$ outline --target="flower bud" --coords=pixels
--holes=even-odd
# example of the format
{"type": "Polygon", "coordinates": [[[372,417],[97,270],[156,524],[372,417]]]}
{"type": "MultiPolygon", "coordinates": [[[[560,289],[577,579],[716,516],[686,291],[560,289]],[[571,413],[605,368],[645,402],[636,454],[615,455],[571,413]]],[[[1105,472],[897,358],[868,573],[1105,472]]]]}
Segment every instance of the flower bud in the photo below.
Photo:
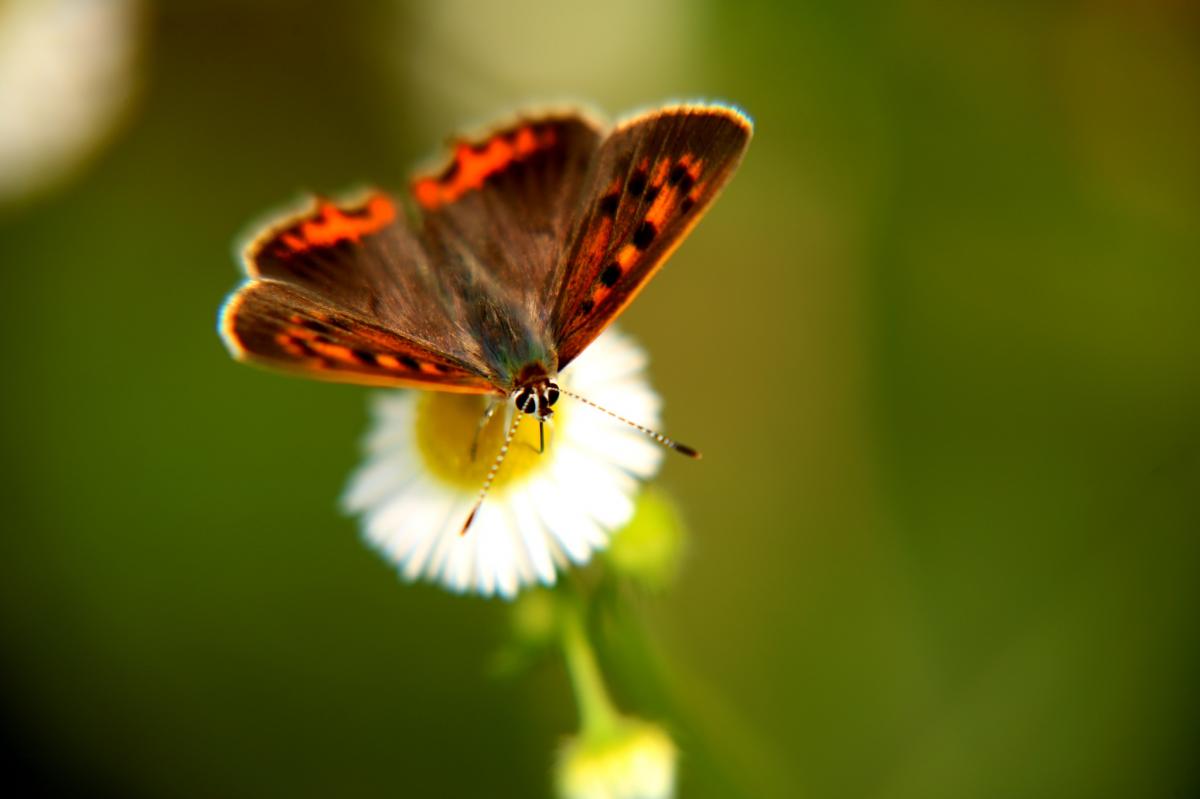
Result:
{"type": "Polygon", "coordinates": [[[657,591],[667,588],[673,581],[681,566],[685,543],[684,525],[678,509],[665,493],[649,487],[641,495],[636,507],[633,519],[613,537],[606,556],[614,572],[650,590],[657,591]]]}
{"type": "Polygon", "coordinates": [[[673,742],[664,730],[658,726],[638,719],[623,718],[616,730],[605,736],[589,738],[584,736],[570,740],[564,747],[556,770],[556,790],[560,799],[670,799],[675,793],[677,751],[673,742]]]}

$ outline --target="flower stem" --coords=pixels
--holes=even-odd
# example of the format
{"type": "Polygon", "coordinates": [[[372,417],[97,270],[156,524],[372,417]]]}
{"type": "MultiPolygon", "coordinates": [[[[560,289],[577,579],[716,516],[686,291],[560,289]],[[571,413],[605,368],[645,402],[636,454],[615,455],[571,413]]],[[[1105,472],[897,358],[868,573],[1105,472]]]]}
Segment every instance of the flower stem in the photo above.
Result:
{"type": "Polygon", "coordinates": [[[568,674],[579,711],[582,737],[594,740],[608,737],[619,729],[620,716],[607,692],[595,654],[586,634],[583,603],[577,600],[568,603],[561,623],[561,644],[568,674]]]}

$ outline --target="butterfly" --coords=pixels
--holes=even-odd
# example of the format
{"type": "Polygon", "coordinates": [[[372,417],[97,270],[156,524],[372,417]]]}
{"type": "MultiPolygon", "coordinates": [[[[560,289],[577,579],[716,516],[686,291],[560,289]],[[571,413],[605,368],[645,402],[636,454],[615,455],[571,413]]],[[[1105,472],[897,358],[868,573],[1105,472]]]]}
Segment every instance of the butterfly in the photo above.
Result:
{"type": "MultiPolygon", "coordinates": [[[[247,281],[230,296],[221,310],[220,331],[231,354],[239,360],[324,380],[480,394],[510,399],[517,416],[507,440],[525,413],[547,422],[561,393],[555,378],[630,304],[699,220],[738,167],[752,135],[752,122],[737,109],[717,104],[679,104],[639,114],[608,128],[578,111],[525,115],[478,138],[457,140],[445,164],[413,178],[407,198],[372,189],[344,204],[320,197],[257,234],[243,252],[247,281]]],[[[695,451],[635,424],[661,443],[692,456],[695,451]]]]}

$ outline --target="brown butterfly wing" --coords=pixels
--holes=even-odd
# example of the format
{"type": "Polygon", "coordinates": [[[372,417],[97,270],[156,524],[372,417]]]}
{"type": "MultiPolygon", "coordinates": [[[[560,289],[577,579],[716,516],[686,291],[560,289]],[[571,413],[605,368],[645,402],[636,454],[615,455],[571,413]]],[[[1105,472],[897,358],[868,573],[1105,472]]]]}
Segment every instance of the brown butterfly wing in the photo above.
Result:
{"type": "Polygon", "coordinates": [[[557,273],[559,289],[553,306],[552,327],[560,370],[579,354],[637,295],[705,212],[738,165],[752,135],[751,121],[735,110],[720,106],[684,105],[653,111],[618,125],[603,142],[588,177],[576,222],[557,273]]]}
{"type": "Polygon", "coordinates": [[[412,230],[392,199],[375,191],[346,206],[318,198],[308,208],[271,226],[251,244],[244,255],[250,280],[229,299],[222,313],[222,331],[229,349],[237,358],[325,379],[497,394],[511,388],[520,368],[537,363],[565,366],[621,312],[697,221],[737,165],[751,133],[749,122],[735,111],[713,106],[679,106],[647,114],[618,126],[603,142],[595,124],[575,113],[526,118],[478,140],[460,142],[445,169],[413,180],[413,196],[424,215],[417,231],[412,230]]]}
{"type": "Polygon", "coordinates": [[[476,139],[456,142],[448,165],[433,173],[416,176],[411,191],[423,214],[422,243],[436,259],[444,280],[461,302],[456,315],[481,343],[491,371],[511,381],[518,367],[553,356],[550,317],[563,244],[571,233],[574,212],[601,140],[600,128],[577,111],[526,116],[476,139]]]}
{"type": "Polygon", "coordinates": [[[497,393],[491,381],[462,363],[424,347],[385,328],[285,283],[265,280],[248,283],[230,298],[222,312],[222,333],[232,354],[240,360],[319,379],[368,385],[415,387],[465,393],[497,393]]]}
{"type": "Polygon", "coordinates": [[[430,263],[430,259],[389,198],[373,191],[356,203],[341,205],[317,198],[308,209],[272,225],[246,248],[245,264],[250,280],[231,296],[222,311],[221,330],[230,351],[238,359],[323,379],[379,385],[403,385],[479,393],[496,392],[477,342],[453,318],[454,297],[430,263]]]}

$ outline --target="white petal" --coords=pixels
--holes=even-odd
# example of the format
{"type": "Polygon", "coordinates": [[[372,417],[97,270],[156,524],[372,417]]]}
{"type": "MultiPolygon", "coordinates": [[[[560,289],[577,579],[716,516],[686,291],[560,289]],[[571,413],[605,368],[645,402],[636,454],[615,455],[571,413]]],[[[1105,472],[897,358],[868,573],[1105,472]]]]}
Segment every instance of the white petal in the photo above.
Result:
{"type": "Polygon", "coordinates": [[[521,572],[522,568],[519,564],[523,551],[517,537],[517,532],[513,518],[506,504],[497,501],[494,506],[498,511],[498,518],[503,520],[491,528],[486,539],[481,537],[479,542],[481,559],[490,567],[488,581],[494,592],[510,597],[515,595],[517,587],[521,582],[521,572]]]}
{"type": "Polygon", "coordinates": [[[607,461],[638,477],[646,478],[652,476],[660,466],[664,453],[663,448],[643,434],[626,428],[599,427],[595,428],[580,425],[572,426],[568,432],[571,447],[584,450],[594,459],[607,461]]]}
{"type": "Polygon", "coordinates": [[[479,557],[478,570],[475,576],[475,586],[477,591],[486,596],[491,595],[495,590],[498,572],[508,567],[507,557],[502,547],[496,547],[497,540],[502,538],[503,532],[508,523],[507,514],[495,502],[489,503],[485,501],[478,513],[469,535],[474,537],[471,545],[478,548],[479,557]]]}
{"type": "MultiPolygon", "coordinates": [[[[461,530],[471,509],[460,498],[454,502],[454,508],[450,517],[437,534],[437,540],[425,571],[426,576],[441,583],[457,593],[464,593],[469,589],[473,575],[478,567],[478,556],[474,541],[461,534],[461,530]]],[[[481,512],[476,519],[472,527],[483,525],[486,517],[481,512]]]]}
{"type": "Polygon", "coordinates": [[[426,478],[419,478],[383,506],[365,516],[365,531],[368,539],[388,555],[393,562],[400,564],[405,578],[411,580],[419,575],[429,548],[448,515],[453,502],[453,497],[426,478]]]}
{"type": "Polygon", "coordinates": [[[549,478],[539,478],[529,484],[531,494],[535,499],[537,511],[545,526],[568,559],[577,564],[583,565],[590,557],[594,544],[605,540],[604,532],[589,515],[572,506],[558,484],[549,478]]]}
{"type": "Polygon", "coordinates": [[[418,477],[421,469],[421,464],[407,452],[395,451],[369,461],[354,473],[341,499],[342,507],[349,512],[365,511],[399,493],[410,483],[418,477]]]}
{"type": "Polygon", "coordinates": [[[572,388],[581,392],[600,387],[605,384],[643,370],[648,362],[644,351],[633,343],[631,339],[618,331],[611,329],[598,338],[564,371],[563,379],[569,382],[572,388]]]}
{"type": "Polygon", "coordinates": [[[372,413],[375,419],[375,425],[364,441],[366,452],[373,454],[397,451],[410,452],[417,454],[411,444],[413,440],[417,398],[414,392],[408,391],[377,392],[372,398],[372,413]]]}
{"type": "Polygon", "coordinates": [[[633,505],[631,497],[636,489],[636,481],[626,473],[605,463],[587,457],[582,451],[564,448],[559,451],[559,460],[554,477],[578,512],[580,508],[610,531],[625,523],[632,514],[633,505]]]}
{"type": "Polygon", "coordinates": [[[511,549],[513,566],[518,585],[532,584],[536,578],[532,556],[523,536],[521,525],[516,512],[515,505],[518,501],[518,495],[525,493],[518,487],[510,490],[504,496],[500,498],[508,516],[508,522],[506,532],[508,539],[508,545],[511,549]]]}
{"type": "Polygon", "coordinates": [[[427,525],[420,528],[414,528],[415,534],[413,544],[404,562],[403,574],[406,579],[412,580],[422,576],[428,576],[433,573],[432,562],[432,552],[445,536],[447,527],[456,516],[457,504],[450,502],[439,516],[432,516],[427,519],[427,525]]]}
{"type": "Polygon", "coordinates": [[[537,512],[533,493],[526,486],[519,490],[512,492],[509,501],[512,516],[536,579],[545,585],[553,585],[556,581],[554,565],[549,545],[547,532],[537,512]]]}

